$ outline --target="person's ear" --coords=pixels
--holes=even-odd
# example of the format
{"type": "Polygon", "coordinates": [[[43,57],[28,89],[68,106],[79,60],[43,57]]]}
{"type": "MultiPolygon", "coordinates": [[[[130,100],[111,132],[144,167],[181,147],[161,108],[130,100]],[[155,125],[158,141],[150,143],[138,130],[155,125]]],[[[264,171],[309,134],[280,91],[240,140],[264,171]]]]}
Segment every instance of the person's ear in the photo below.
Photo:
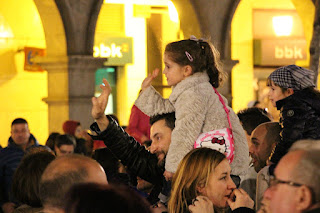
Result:
{"type": "Polygon", "coordinates": [[[307,209],[312,205],[312,200],[313,196],[311,190],[306,186],[304,185],[298,188],[296,195],[296,201],[297,209],[298,209],[302,212],[307,209]]]}
{"type": "Polygon", "coordinates": [[[205,186],[204,188],[203,184],[199,184],[196,188],[196,191],[201,195],[205,195],[206,194],[205,191],[205,186]]]}
{"type": "Polygon", "coordinates": [[[192,67],[190,65],[186,65],[185,67],[184,65],[184,76],[187,77],[191,75],[192,75],[192,67]]]}
{"type": "Polygon", "coordinates": [[[294,90],[292,88],[288,88],[285,93],[288,97],[289,96],[293,94],[294,94],[294,90]]]}

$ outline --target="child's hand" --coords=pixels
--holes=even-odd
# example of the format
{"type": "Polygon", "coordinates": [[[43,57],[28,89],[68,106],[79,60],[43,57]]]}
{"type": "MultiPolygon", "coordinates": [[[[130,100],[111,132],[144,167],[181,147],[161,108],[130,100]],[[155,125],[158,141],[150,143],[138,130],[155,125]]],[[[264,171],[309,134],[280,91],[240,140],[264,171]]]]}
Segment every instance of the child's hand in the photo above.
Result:
{"type": "Polygon", "coordinates": [[[149,87],[150,85],[151,87],[151,84],[152,80],[158,76],[160,70],[157,68],[154,70],[153,70],[152,74],[150,74],[146,77],[142,83],[141,88],[142,92],[143,91],[149,87]]]}
{"type": "Polygon", "coordinates": [[[167,181],[172,180],[174,173],[173,173],[166,171],[165,170],[164,174],[163,174],[166,180],[167,181]]]}
{"type": "Polygon", "coordinates": [[[197,196],[194,200],[192,204],[188,206],[190,211],[190,212],[195,213],[214,213],[214,210],[213,205],[209,198],[204,196],[197,196]]]}

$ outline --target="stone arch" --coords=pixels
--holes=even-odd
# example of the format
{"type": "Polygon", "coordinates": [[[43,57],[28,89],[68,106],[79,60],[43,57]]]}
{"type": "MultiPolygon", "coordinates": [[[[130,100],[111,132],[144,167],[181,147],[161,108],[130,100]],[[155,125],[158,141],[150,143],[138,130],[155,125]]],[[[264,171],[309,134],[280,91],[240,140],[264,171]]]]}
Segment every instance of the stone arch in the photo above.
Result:
{"type": "Polygon", "coordinates": [[[191,2],[193,0],[188,0],[187,2],[184,0],[175,0],[171,1],[173,2],[178,12],[180,20],[180,29],[185,37],[189,39],[190,35],[194,35],[197,37],[201,37],[202,35],[199,21],[191,2]]]}
{"type": "Polygon", "coordinates": [[[43,24],[43,28],[44,30],[47,48],[47,55],[50,56],[66,56],[67,50],[67,49],[64,26],[58,9],[56,4],[54,0],[34,0],[34,2],[37,8],[43,24]]]}

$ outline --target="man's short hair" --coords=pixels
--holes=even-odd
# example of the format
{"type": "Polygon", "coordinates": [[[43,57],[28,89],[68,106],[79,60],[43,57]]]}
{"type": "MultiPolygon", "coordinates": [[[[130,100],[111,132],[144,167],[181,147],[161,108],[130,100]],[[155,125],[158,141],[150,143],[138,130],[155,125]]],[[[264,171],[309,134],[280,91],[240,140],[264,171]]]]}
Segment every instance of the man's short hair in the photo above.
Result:
{"type": "Polygon", "coordinates": [[[251,108],[247,108],[243,110],[240,110],[237,114],[241,122],[244,129],[247,133],[249,135],[251,135],[252,131],[259,125],[266,122],[270,122],[271,121],[270,116],[266,110],[261,108],[253,107],[251,108]]]}
{"type": "Polygon", "coordinates": [[[153,116],[150,119],[150,125],[152,125],[156,122],[160,120],[165,120],[165,122],[166,126],[172,130],[175,128],[175,122],[176,118],[175,117],[175,113],[173,112],[169,113],[166,113],[153,116]]]}
{"type": "Polygon", "coordinates": [[[16,124],[28,124],[26,120],[22,118],[17,118],[13,120],[11,124],[11,127],[16,124]]]}
{"type": "Polygon", "coordinates": [[[74,137],[70,135],[66,134],[62,135],[60,135],[56,137],[55,142],[55,147],[56,145],[59,149],[62,145],[74,145],[72,146],[76,147],[76,141],[74,137]]]}
{"type": "Polygon", "coordinates": [[[290,175],[292,176],[292,180],[298,183],[304,184],[310,188],[313,194],[313,202],[315,203],[319,203],[320,201],[320,186],[319,182],[320,178],[320,150],[304,150],[300,160],[299,161],[290,175]]]}
{"type": "Polygon", "coordinates": [[[89,176],[88,169],[89,164],[85,162],[95,161],[85,156],[74,154],[69,155],[57,158],[57,159],[50,163],[42,175],[39,187],[39,192],[41,201],[43,205],[45,205],[57,208],[63,208],[64,202],[64,197],[68,190],[75,184],[85,182],[89,176]]]}

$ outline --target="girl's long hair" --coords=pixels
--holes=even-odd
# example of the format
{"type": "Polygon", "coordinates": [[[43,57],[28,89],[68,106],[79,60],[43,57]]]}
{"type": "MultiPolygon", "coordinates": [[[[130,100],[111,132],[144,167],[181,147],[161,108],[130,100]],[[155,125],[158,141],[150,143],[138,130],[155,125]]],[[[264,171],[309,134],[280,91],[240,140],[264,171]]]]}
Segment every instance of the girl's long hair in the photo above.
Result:
{"type": "Polygon", "coordinates": [[[197,188],[207,186],[208,181],[210,175],[214,170],[226,157],[221,153],[215,150],[208,148],[198,148],[189,152],[183,159],[180,163],[176,172],[173,178],[171,194],[168,204],[169,213],[182,213],[189,212],[188,205],[192,204],[192,200],[196,198],[199,194],[197,188]]]}
{"type": "Polygon", "coordinates": [[[181,66],[191,65],[193,73],[200,72],[204,72],[206,71],[208,75],[210,80],[209,80],[213,87],[218,88],[222,84],[226,77],[226,73],[222,71],[221,67],[220,54],[216,49],[210,42],[201,40],[193,40],[190,39],[186,40],[182,40],[174,42],[168,44],[165,49],[165,53],[170,57],[170,59],[181,66]]]}

